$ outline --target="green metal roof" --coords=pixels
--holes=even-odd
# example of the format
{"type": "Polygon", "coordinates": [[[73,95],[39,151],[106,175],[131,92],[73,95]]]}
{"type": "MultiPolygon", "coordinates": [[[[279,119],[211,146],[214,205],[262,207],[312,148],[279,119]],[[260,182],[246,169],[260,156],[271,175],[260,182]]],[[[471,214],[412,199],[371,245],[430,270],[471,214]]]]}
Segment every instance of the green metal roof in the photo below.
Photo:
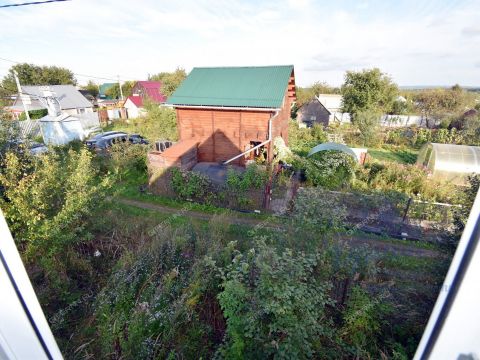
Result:
{"type": "Polygon", "coordinates": [[[293,70],[293,64],[284,66],[242,67],[226,67],[194,68],[173,94],[167,99],[166,103],[172,105],[210,106],[227,107],[281,108],[286,89],[293,70]]]}
{"type": "Polygon", "coordinates": [[[107,99],[111,99],[111,97],[107,97],[106,94],[107,91],[111,88],[118,85],[117,83],[104,83],[100,85],[99,86],[99,97],[102,98],[107,99]]]}

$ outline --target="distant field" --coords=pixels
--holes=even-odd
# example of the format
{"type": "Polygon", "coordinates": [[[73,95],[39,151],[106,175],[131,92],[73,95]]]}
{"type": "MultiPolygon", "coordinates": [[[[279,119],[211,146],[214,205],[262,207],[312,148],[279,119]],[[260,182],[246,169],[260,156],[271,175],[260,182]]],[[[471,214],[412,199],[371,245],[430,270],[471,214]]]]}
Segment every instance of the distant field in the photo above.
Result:
{"type": "Polygon", "coordinates": [[[414,164],[417,158],[418,152],[417,150],[407,149],[406,148],[398,149],[391,148],[389,149],[368,149],[368,154],[374,159],[380,161],[391,161],[400,163],[405,164],[414,164]]]}

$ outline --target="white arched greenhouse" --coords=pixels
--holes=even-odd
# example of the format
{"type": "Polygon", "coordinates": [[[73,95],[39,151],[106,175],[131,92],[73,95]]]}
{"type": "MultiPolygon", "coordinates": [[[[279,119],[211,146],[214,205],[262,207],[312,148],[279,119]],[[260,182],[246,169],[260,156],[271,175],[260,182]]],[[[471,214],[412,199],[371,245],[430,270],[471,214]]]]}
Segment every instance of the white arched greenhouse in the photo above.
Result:
{"type": "Polygon", "coordinates": [[[368,150],[365,148],[352,148],[340,143],[328,142],[326,143],[322,143],[312,148],[308,154],[308,158],[316,153],[323,151],[331,151],[331,150],[343,152],[353,157],[353,159],[361,164],[364,164],[366,156],[368,150]]]}
{"type": "Polygon", "coordinates": [[[467,177],[472,174],[476,174],[480,173],[480,147],[476,146],[459,145],[432,143],[428,143],[422,147],[417,159],[417,164],[421,166],[431,173],[433,178],[450,181],[460,184],[465,183],[467,177]]]}

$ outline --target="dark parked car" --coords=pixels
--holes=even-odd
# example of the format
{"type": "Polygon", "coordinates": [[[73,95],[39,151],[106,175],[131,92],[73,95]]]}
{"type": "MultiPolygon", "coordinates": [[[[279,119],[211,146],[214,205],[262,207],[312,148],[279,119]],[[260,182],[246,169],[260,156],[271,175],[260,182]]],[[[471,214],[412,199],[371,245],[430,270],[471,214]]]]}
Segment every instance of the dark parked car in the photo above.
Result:
{"type": "Polygon", "coordinates": [[[24,151],[28,151],[29,155],[40,155],[48,152],[48,148],[46,145],[33,141],[13,140],[8,142],[1,150],[2,155],[8,151],[11,151],[20,153],[24,153],[24,151]]]}
{"type": "Polygon", "coordinates": [[[100,133],[96,135],[85,141],[85,144],[90,148],[94,148],[96,143],[102,139],[114,135],[127,135],[127,133],[119,131],[110,131],[106,132],[100,133]]]}
{"type": "Polygon", "coordinates": [[[140,135],[138,134],[130,134],[128,137],[129,141],[133,144],[149,144],[149,141],[140,135]]]}
{"type": "Polygon", "coordinates": [[[113,131],[100,134],[86,141],[86,145],[91,148],[98,150],[103,150],[107,149],[116,143],[128,141],[133,144],[150,144],[147,140],[140,135],[136,134],[129,134],[122,132],[118,132],[113,131]]]}

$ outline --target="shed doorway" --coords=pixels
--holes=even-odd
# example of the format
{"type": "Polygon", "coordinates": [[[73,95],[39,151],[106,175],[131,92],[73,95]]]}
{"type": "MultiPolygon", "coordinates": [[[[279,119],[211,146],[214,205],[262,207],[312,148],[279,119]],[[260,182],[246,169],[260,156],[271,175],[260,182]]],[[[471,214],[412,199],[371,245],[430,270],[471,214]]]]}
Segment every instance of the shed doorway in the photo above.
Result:
{"type": "MultiPolygon", "coordinates": [[[[250,160],[254,161],[258,163],[262,163],[266,161],[268,159],[267,154],[267,150],[265,146],[266,145],[264,145],[247,154],[246,160],[250,160]]],[[[261,142],[259,141],[250,141],[249,146],[250,150],[251,149],[261,144],[261,142]]]]}

